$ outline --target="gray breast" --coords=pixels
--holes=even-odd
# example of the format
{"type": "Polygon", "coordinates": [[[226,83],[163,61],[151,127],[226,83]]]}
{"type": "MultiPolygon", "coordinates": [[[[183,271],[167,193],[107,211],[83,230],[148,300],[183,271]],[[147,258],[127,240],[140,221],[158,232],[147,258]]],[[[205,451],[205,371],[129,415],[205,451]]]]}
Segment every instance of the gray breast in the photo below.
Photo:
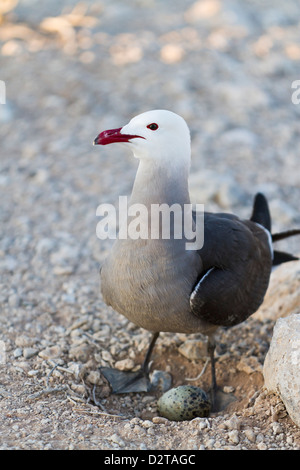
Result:
{"type": "Polygon", "coordinates": [[[203,327],[202,321],[191,314],[189,298],[198,275],[202,268],[200,257],[194,252],[185,250],[184,240],[153,240],[117,240],[113,250],[102,267],[101,276],[101,289],[104,300],[107,304],[137,325],[151,331],[190,332],[202,331],[203,327]]]}

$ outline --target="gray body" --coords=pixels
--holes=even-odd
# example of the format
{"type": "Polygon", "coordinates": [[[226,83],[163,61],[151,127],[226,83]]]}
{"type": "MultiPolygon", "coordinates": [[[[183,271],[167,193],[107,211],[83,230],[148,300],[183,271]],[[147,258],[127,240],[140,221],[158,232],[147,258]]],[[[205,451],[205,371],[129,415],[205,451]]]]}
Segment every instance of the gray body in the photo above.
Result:
{"type": "MultiPolygon", "coordinates": [[[[193,333],[200,332],[210,336],[220,326],[231,326],[242,321],[255,312],[262,302],[268,285],[272,263],[272,258],[267,231],[262,227],[253,221],[243,221],[229,214],[215,214],[205,213],[204,247],[199,251],[185,249],[185,239],[157,240],[117,240],[101,269],[101,289],[104,301],[135,324],[153,332],[165,331],[170,332],[193,333]]],[[[182,205],[189,202],[187,176],[181,178],[179,186],[177,176],[164,172],[162,177],[162,169],[140,163],[132,194],[130,204],[143,203],[150,209],[150,203],[178,203],[182,205]]]]}

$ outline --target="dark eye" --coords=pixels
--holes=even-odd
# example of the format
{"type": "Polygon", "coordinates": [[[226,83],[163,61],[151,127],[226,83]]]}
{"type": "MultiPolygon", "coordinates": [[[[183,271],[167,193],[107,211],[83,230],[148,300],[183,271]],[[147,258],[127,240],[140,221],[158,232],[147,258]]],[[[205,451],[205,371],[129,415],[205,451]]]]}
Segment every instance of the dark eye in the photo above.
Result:
{"type": "Polygon", "coordinates": [[[154,131],[158,129],[159,126],[155,123],[152,123],[148,125],[147,128],[149,128],[149,129],[154,131]]]}

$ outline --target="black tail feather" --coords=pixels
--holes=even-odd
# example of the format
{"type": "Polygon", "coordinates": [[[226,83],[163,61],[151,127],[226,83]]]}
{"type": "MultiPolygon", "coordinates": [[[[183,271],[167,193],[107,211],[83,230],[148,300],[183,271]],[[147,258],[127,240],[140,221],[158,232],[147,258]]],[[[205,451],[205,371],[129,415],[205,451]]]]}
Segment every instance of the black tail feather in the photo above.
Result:
{"type": "Polygon", "coordinates": [[[286,262],[299,260],[299,258],[295,256],[285,252],[277,251],[279,250],[274,250],[273,255],[274,253],[272,265],[275,266],[279,265],[286,262]]]}
{"type": "MultiPolygon", "coordinates": [[[[259,224],[271,232],[271,218],[267,200],[262,193],[257,193],[254,199],[252,214],[250,220],[259,224]]],[[[273,266],[275,266],[287,262],[297,260],[300,258],[294,256],[294,255],[276,250],[274,250],[273,266]]],[[[296,235],[300,235],[300,229],[293,229],[271,235],[273,243],[296,235]]]]}
{"type": "Polygon", "coordinates": [[[299,235],[300,235],[300,229],[292,229],[290,230],[274,234],[272,234],[272,241],[275,242],[292,236],[299,235]]]}
{"type": "Polygon", "coordinates": [[[267,200],[263,194],[261,193],[257,193],[255,197],[253,207],[252,214],[250,219],[254,222],[258,223],[264,227],[268,230],[271,231],[271,218],[270,214],[267,200]]]}

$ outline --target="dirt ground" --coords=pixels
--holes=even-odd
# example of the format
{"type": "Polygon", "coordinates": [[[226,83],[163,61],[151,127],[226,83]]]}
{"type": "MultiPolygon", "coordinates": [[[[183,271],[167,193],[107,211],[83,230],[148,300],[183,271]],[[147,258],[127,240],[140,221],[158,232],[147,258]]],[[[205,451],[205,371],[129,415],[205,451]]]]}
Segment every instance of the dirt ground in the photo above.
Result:
{"type": "MultiPolygon", "coordinates": [[[[217,377],[219,385],[235,395],[236,401],[221,412],[187,422],[171,422],[159,416],[156,403],[161,391],[127,395],[112,395],[98,368],[128,360],[137,368],[147,348],[149,333],[134,326],[102,302],[99,286],[99,268],[112,244],[109,240],[101,241],[96,238],[96,207],[103,202],[116,203],[118,196],[130,194],[137,164],[123,151],[93,148],[92,141],[101,130],[120,127],[136,114],[149,109],[166,108],[183,115],[191,128],[193,153],[192,174],[199,175],[198,194],[209,210],[233,211],[242,216],[249,216],[254,193],[262,189],[270,200],[274,231],[300,226],[299,205],[299,107],[291,101],[291,83],[299,77],[299,0],[241,2],[234,0],[142,1],[39,2],[35,0],[18,1],[8,13],[0,12],[0,78],[6,84],[6,104],[0,104],[1,159],[0,164],[0,276],[0,449],[191,450],[238,449],[300,449],[300,430],[290,419],[279,397],[265,392],[262,367],[272,336],[275,319],[255,315],[240,326],[219,330],[217,345],[217,377]]],[[[196,377],[205,365],[206,357],[193,360],[184,357],[179,350],[188,339],[204,340],[200,336],[162,333],[155,347],[151,369],[171,373],[173,386],[189,382],[208,390],[210,374],[209,365],[201,379],[191,382],[186,379],[196,377]]],[[[299,240],[293,240],[283,247],[299,253],[299,240]]]]}
{"type": "MultiPolygon", "coordinates": [[[[273,322],[251,319],[244,325],[219,333],[217,351],[217,375],[219,386],[232,392],[236,399],[225,410],[212,414],[207,418],[196,418],[192,421],[172,422],[159,416],[156,403],[162,391],[123,395],[112,395],[106,382],[99,372],[99,363],[104,364],[101,355],[107,359],[107,343],[94,333],[89,318],[72,325],[68,332],[62,330],[63,319],[52,315],[50,330],[55,331],[53,321],[56,317],[57,340],[51,335],[51,345],[42,350],[38,338],[22,333],[16,338],[12,333],[7,336],[23,347],[23,356],[17,359],[10,359],[16,350],[7,352],[8,359],[1,373],[1,449],[91,449],[114,450],[182,450],[221,449],[228,450],[251,449],[300,449],[300,430],[290,419],[280,398],[276,395],[267,393],[263,386],[262,365],[272,332],[273,322]],[[74,345],[71,338],[72,333],[81,340],[74,345]],[[33,354],[25,361],[24,356],[33,354]],[[62,336],[64,346],[60,346],[62,336]]],[[[183,335],[162,334],[154,351],[151,370],[162,370],[171,374],[173,386],[191,383],[208,391],[210,383],[210,371],[208,367],[201,379],[191,382],[187,379],[196,377],[203,368],[206,358],[195,361],[186,359],[177,349],[187,338],[183,335]]],[[[136,365],[141,364],[144,350],[134,356],[132,345],[145,345],[149,335],[129,326],[129,331],[125,331],[126,342],[116,355],[116,359],[133,357],[136,365]]],[[[116,323],[115,334],[126,325],[116,323]]],[[[113,359],[109,364],[115,364],[113,359]]]]}

